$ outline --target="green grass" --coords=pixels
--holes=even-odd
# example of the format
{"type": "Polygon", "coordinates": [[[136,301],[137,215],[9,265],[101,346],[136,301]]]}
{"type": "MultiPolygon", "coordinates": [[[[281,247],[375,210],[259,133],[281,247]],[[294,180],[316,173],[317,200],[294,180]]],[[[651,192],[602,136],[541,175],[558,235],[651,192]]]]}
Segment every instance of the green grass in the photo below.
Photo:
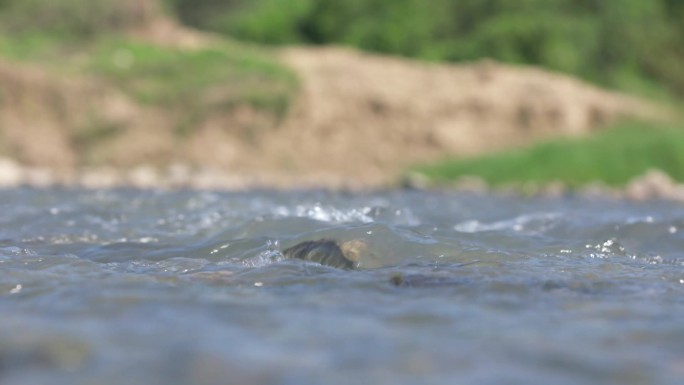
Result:
{"type": "Polygon", "coordinates": [[[678,181],[684,181],[684,124],[675,124],[668,126],[662,126],[646,123],[629,122],[620,124],[587,138],[554,140],[529,147],[475,158],[446,160],[435,164],[419,166],[411,170],[425,176],[433,183],[439,184],[454,181],[463,176],[479,176],[492,185],[497,186],[508,184],[529,183],[541,184],[558,181],[562,182],[571,187],[577,187],[593,181],[601,181],[612,186],[621,186],[634,177],[654,168],[662,170],[678,181]]]}
{"type": "Polygon", "coordinates": [[[684,22],[684,2],[680,0],[613,0],[609,1],[547,0],[460,0],[353,0],[341,1],[319,0],[166,0],[170,10],[181,20],[193,26],[256,42],[272,44],[335,44],[350,45],[361,49],[434,61],[463,62],[488,58],[511,64],[527,64],[565,73],[608,87],[630,92],[647,93],[677,98],[684,98],[684,22]]]}
{"type": "Polygon", "coordinates": [[[44,34],[27,33],[14,36],[0,35],[0,57],[41,67],[61,76],[87,76],[101,79],[124,92],[140,103],[169,109],[179,114],[177,132],[181,134],[189,134],[193,122],[197,122],[212,113],[226,111],[241,105],[249,105],[257,110],[272,114],[277,121],[283,118],[297,89],[298,81],[294,73],[276,60],[268,50],[227,40],[202,49],[186,49],[166,47],[128,39],[114,34],[90,40],[72,40],[44,34]]]}
{"type": "Polygon", "coordinates": [[[245,102],[260,108],[268,108],[281,104],[282,98],[292,92],[296,82],[294,75],[267,55],[248,48],[229,44],[224,44],[205,49],[195,50],[176,49],[123,40],[113,40],[98,45],[93,51],[87,68],[91,72],[107,78],[143,103],[174,105],[200,102],[228,106],[245,102]]]}
{"type": "Polygon", "coordinates": [[[28,34],[13,38],[3,33],[0,37],[0,56],[11,59],[18,60],[34,60],[39,58],[41,54],[45,53],[54,49],[57,44],[57,40],[47,35],[28,34]]]}

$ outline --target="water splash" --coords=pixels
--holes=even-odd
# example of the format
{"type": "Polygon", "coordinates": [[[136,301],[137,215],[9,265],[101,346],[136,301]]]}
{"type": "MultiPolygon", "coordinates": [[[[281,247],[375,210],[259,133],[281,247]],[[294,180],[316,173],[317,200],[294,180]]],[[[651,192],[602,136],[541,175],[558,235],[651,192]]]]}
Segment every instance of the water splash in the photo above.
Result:
{"type": "Polygon", "coordinates": [[[316,203],[311,205],[298,205],[292,208],[284,206],[278,206],[273,210],[273,214],[279,217],[293,217],[308,218],[324,222],[344,223],[353,222],[370,223],[374,221],[371,215],[373,207],[366,207],[346,209],[339,209],[332,206],[327,206],[320,203],[316,203]]]}
{"type": "Polygon", "coordinates": [[[262,267],[276,263],[283,260],[285,258],[279,248],[279,242],[276,240],[269,240],[266,244],[267,250],[261,252],[257,255],[253,257],[246,259],[242,262],[244,266],[251,267],[262,267]]]}
{"type": "Polygon", "coordinates": [[[454,230],[464,233],[473,233],[493,231],[511,231],[523,233],[542,233],[556,225],[561,215],[557,213],[534,213],[530,214],[524,214],[510,219],[487,223],[476,220],[470,220],[459,223],[454,226],[454,230]]]}
{"type": "Polygon", "coordinates": [[[621,257],[627,256],[624,246],[614,239],[609,239],[604,242],[594,245],[586,244],[586,249],[594,251],[589,254],[590,258],[595,258],[602,259],[616,256],[621,257]]]}

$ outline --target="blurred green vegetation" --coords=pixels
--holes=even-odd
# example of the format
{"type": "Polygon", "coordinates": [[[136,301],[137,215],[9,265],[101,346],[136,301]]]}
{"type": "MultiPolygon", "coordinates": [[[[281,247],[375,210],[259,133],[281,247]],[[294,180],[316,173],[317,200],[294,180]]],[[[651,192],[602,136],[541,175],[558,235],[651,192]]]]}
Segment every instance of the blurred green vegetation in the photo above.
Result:
{"type": "Polygon", "coordinates": [[[213,104],[220,108],[230,107],[239,102],[249,103],[257,107],[271,108],[280,114],[284,113],[284,103],[296,82],[294,75],[266,54],[237,44],[225,43],[195,50],[177,49],[127,40],[114,39],[98,43],[91,52],[87,65],[88,70],[107,78],[144,103],[184,106],[200,103],[205,106],[213,104]]]}
{"type": "Polygon", "coordinates": [[[673,94],[684,98],[684,0],[430,0],[350,0],[335,2],[324,0],[117,0],[0,0],[0,32],[6,39],[26,35],[35,36],[28,47],[15,46],[16,56],[42,42],[40,38],[79,41],[102,37],[143,24],[161,12],[169,13],[191,26],[219,32],[245,40],[273,44],[345,44],[368,50],[431,60],[457,62],[475,60],[487,57],[510,63],[535,65],[575,75],[599,84],[657,99],[669,99],[673,94]]]}
{"type": "Polygon", "coordinates": [[[129,28],[144,22],[150,15],[151,8],[142,6],[137,0],[60,0],[56,1],[44,0],[0,0],[0,31],[4,34],[9,34],[13,36],[24,34],[48,34],[62,38],[85,39],[129,28]]]}
{"type": "MultiPolygon", "coordinates": [[[[684,0],[429,0],[348,0],[337,2],[321,0],[0,0],[0,56],[5,60],[30,63],[62,76],[85,76],[97,78],[126,93],[140,103],[166,108],[178,114],[176,132],[186,134],[208,115],[246,104],[282,118],[297,90],[296,76],[277,61],[267,49],[229,39],[193,50],[158,45],[131,38],[126,32],[166,12],[192,26],[222,33],[241,39],[270,44],[345,44],[368,50],[430,60],[457,62],[491,58],[514,64],[530,64],[572,74],[602,85],[672,102],[673,95],[684,96],[684,0]]],[[[435,182],[449,181],[464,175],[479,175],[494,184],[528,181],[540,183],[560,180],[574,187],[598,179],[617,186],[653,167],[662,169],[679,181],[684,181],[684,124],[661,127],[644,123],[625,123],[589,138],[557,140],[523,149],[471,159],[450,160],[416,169],[435,182]]],[[[83,146],[115,133],[117,128],[95,120],[92,128],[77,138],[83,146]]]]}
{"type": "Polygon", "coordinates": [[[586,138],[553,140],[529,147],[468,159],[454,159],[416,168],[412,171],[425,176],[432,183],[440,184],[456,180],[460,177],[474,175],[481,177],[491,185],[498,186],[507,184],[528,183],[541,184],[559,181],[571,187],[577,187],[593,181],[599,180],[611,185],[620,186],[654,168],[664,171],[677,181],[684,182],[684,125],[656,126],[651,123],[635,122],[625,122],[586,138]]]}
{"type": "Polygon", "coordinates": [[[432,0],[349,0],[336,2],[320,0],[166,0],[180,19],[193,26],[223,33],[243,39],[272,44],[307,43],[318,44],[346,44],[368,50],[426,59],[456,62],[474,60],[487,57],[511,63],[531,64],[576,75],[599,84],[651,96],[673,93],[684,97],[684,13],[684,2],[680,0],[432,0]]]}
{"type": "Polygon", "coordinates": [[[225,111],[240,105],[249,105],[273,115],[278,119],[283,117],[297,88],[297,79],[293,72],[278,62],[269,50],[225,39],[199,49],[188,49],[157,45],[129,37],[125,33],[133,26],[155,16],[153,12],[163,12],[157,7],[141,8],[138,0],[62,0],[53,2],[46,0],[0,0],[0,56],[6,59],[34,64],[60,75],[87,76],[98,78],[123,91],[141,103],[169,108],[181,115],[176,132],[188,133],[190,126],[213,112],[225,111]]]}

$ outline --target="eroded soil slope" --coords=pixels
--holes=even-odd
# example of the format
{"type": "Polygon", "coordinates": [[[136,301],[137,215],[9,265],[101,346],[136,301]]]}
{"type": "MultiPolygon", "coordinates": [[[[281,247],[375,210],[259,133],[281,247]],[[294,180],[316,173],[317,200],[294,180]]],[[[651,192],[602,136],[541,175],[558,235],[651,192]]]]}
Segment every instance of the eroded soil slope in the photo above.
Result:
{"type": "MultiPolygon", "coordinates": [[[[160,169],[175,164],[184,164],[225,176],[231,187],[248,184],[283,186],[319,185],[330,186],[352,185],[375,186],[393,182],[407,166],[448,156],[464,156],[525,144],[541,138],[558,135],[582,135],[623,117],[658,117],[657,109],[640,100],[604,90],[569,77],[533,68],[512,67],[488,61],[462,65],[439,65],[368,54],[341,48],[290,48],[280,52],[279,57],[296,72],[301,82],[299,94],[285,117],[277,118],[249,106],[233,106],[228,110],[197,119],[190,135],[179,137],[175,131],[177,114],[157,107],[139,105],[115,88],[96,79],[75,76],[61,77],[36,65],[21,65],[0,60],[0,154],[17,160],[21,164],[56,172],[56,180],[72,180],[85,167],[111,167],[127,170],[145,164],[160,169]]],[[[184,40],[183,33],[169,40],[161,29],[173,29],[173,25],[165,24],[138,36],[162,44],[182,43],[185,50],[212,43],[196,35],[184,40]]],[[[231,84],[214,85],[215,91],[230,90],[231,84]]]]}
{"type": "Polygon", "coordinates": [[[538,139],[560,135],[583,135],[623,117],[655,118],[660,112],[640,100],[598,88],[570,77],[534,68],[508,66],[485,60],[477,63],[461,65],[437,65],[397,58],[366,54],[353,50],[337,48],[298,48],[285,50],[281,57],[300,74],[302,85],[300,97],[288,120],[263,142],[268,153],[278,154],[294,168],[304,173],[313,170],[349,177],[366,178],[370,181],[391,178],[411,164],[439,159],[446,156],[465,156],[526,144],[538,139]]]}

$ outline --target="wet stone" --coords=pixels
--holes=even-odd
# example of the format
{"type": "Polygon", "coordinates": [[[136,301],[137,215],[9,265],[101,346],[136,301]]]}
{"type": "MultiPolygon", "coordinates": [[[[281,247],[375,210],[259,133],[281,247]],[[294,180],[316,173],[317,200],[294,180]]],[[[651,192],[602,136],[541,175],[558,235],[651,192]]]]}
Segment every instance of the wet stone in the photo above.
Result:
{"type": "Polygon", "coordinates": [[[394,286],[401,287],[425,288],[448,287],[460,286],[464,284],[464,282],[454,278],[437,275],[421,274],[409,274],[395,273],[390,278],[388,282],[394,286]]]}
{"type": "Polygon", "coordinates": [[[355,268],[355,263],[353,251],[349,248],[349,243],[345,243],[341,245],[336,241],[325,239],[315,241],[308,241],[302,242],[283,251],[283,255],[288,258],[295,258],[307,261],[314,262],[333,267],[350,270],[355,268]]]}

